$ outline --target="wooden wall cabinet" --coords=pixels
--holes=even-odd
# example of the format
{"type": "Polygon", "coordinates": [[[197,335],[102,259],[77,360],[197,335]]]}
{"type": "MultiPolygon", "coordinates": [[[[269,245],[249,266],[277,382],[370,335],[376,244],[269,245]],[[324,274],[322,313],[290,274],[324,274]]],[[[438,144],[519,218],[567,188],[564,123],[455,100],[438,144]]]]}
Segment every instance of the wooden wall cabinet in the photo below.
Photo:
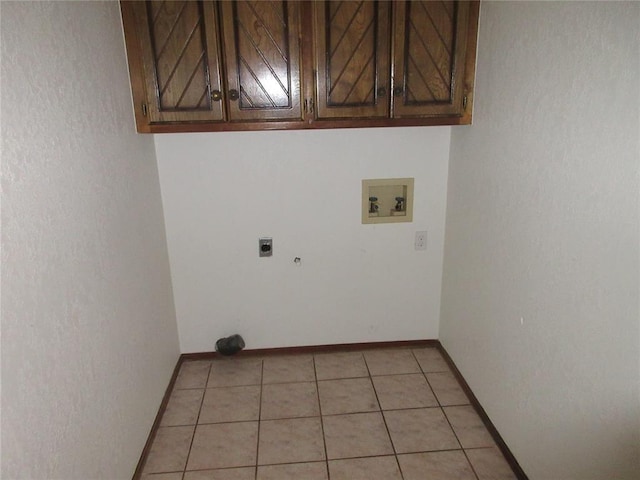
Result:
{"type": "Polygon", "coordinates": [[[194,130],[232,126],[238,122],[302,121],[301,99],[300,4],[294,1],[251,2],[247,1],[220,2],[202,1],[121,1],[138,131],[188,131],[192,125],[194,130]]]}
{"type": "Polygon", "coordinates": [[[121,5],[138,132],[151,133],[201,131],[324,128],[418,125],[450,125],[471,123],[471,116],[479,2],[448,1],[246,1],[123,1],[121,5]]]}
{"type": "Polygon", "coordinates": [[[390,48],[391,6],[390,2],[376,2],[322,1],[313,3],[314,30],[314,54],[317,83],[317,118],[389,118],[390,114],[389,96],[391,75],[390,48]]]}
{"type": "Polygon", "coordinates": [[[229,109],[229,119],[247,121],[283,120],[302,121],[300,77],[301,73],[300,30],[301,24],[299,2],[275,0],[273,1],[220,1],[223,38],[226,87],[229,109]]]}
{"type": "MultiPolygon", "coordinates": [[[[471,88],[465,84],[465,58],[468,48],[470,3],[443,1],[399,1],[394,3],[395,8],[393,33],[394,45],[393,59],[392,98],[393,114],[394,118],[429,115],[463,115],[466,103],[465,98],[471,93],[471,88]]],[[[471,32],[476,35],[477,28],[471,32]]]]}
{"type": "Polygon", "coordinates": [[[441,116],[463,116],[465,108],[465,97],[471,89],[465,85],[465,64],[469,31],[470,4],[465,2],[415,0],[411,1],[377,2],[359,2],[337,1],[314,2],[314,40],[317,77],[318,118],[394,118],[441,116]]]}

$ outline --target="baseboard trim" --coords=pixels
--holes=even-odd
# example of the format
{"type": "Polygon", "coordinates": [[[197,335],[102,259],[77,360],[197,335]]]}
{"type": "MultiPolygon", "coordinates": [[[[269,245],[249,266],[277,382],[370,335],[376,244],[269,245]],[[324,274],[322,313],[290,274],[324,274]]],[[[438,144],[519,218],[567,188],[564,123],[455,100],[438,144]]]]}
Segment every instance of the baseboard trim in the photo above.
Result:
{"type": "Polygon", "coordinates": [[[468,397],[472,405],[478,414],[499,448],[512,469],[519,480],[528,480],[527,476],[521,467],[483,408],[475,395],[461,373],[448,353],[439,341],[437,341],[438,345],[437,347],[440,351],[468,397]]]}
{"type": "Polygon", "coordinates": [[[158,430],[163,415],[166,409],[181,366],[184,360],[182,355],[180,355],[175,366],[169,383],[166,389],[157,414],[155,418],[148,437],[135,470],[132,480],[141,480],[143,468],[158,430]]]}
{"type": "MultiPolygon", "coordinates": [[[[407,340],[405,341],[376,342],[318,345],[257,349],[243,350],[234,356],[245,357],[271,355],[328,353],[335,352],[362,350],[386,348],[437,347],[441,344],[438,340],[407,340]]],[[[189,353],[180,355],[183,360],[193,360],[212,359],[221,355],[217,352],[200,352],[196,353],[189,353]]]]}
{"type": "MultiPolygon", "coordinates": [[[[512,453],[491,421],[475,395],[450,356],[439,340],[431,339],[419,340],[338,344],[292,347],[256,349],[240,351],[236,356],[245,357],[297,354],[305,354],[340,352],[386,348],[410,348],[427,347],[438,348],[468,397],[472,406],[476,411],[519,480],[529,480],[512,453]]],[[[134,474],[131,480],[141,480],[143,468],[154,440],[182,364],[186,361],[213,359],[221,355],[216,352],[182,353],[177,362],[162,401],[134,474]]]]}

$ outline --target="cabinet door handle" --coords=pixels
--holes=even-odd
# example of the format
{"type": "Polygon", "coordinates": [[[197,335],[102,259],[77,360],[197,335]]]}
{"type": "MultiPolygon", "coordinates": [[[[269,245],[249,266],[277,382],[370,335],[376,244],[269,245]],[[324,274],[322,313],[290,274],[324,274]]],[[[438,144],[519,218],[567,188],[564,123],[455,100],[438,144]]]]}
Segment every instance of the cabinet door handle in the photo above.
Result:
{"type": "Polygon", "coordinates": [[[239,99],[239,94],[238,90],[234,89],[231,89],[229,92],[229,99],[233,101],[235,101],[239,99]]]}
{"type": "Polygon", "coordinates": [[[221,100],[222,98],[222,92],[219,90],[213,90],[211,93],[211,98],[212,100],[217,102],[221,100]]]}
{"type": "Polygon", "coordinates": [[[311,99],[305,99],[304,102],[304,111],[309,114],[313,114],[314,108],[314,103],[313,99],[309,98],[311,99]]]}
{"type": "Polygon", "coordinates": [[[397,87],[394,87],[393,92],[394,96],[399,96],[403,94],[403,88],[399,86],[395,86],[397,87]]]}
{"type": "Polygon", "coordinates": [[[377,90],[377,95],[381,97],[386,95],[387,92],[385,87],[379,87],[377,90]]]}

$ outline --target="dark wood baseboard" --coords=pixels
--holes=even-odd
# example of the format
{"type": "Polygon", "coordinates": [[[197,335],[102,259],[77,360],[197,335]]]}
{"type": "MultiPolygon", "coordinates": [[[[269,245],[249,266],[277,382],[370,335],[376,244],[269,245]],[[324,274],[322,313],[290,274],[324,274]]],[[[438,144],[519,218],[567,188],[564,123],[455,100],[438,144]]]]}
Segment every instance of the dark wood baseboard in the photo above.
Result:
{"type": "Polygon", "coordinates": [[[504,456],[514,472],[518,480],[528,480],[527,476],[506,444],[486,413],[478,400],[445,348],[437,341],[439,349],[452,371],[468,397],[472,405],[478,414],[504,456]]]}
{"type": "MultiPolygon", "coordinates": [[[[480,417],[519,480],[528,480],[527,476],[480,404],[477,398],[445,349],[438,340],[419,340],[340,344],[244,350],[235,355],[239,357],[248,357],[295,354],[309,354],[353,351],[386,348],[410,348],[427,347],[436,348],[440,351],[468,397],[472,405],[480,417]]],[[[140,480],[143,468],[167,405],[181,366],[186,361],[213,359],[222,355],[216,352],[199,352],[193,353],[181,354],[178,360],[169,384],[167,388],[134,474],[132,480],[140,480]]]]}
{"type": "Polygon", "coordinates": [[[132,480],[141,480],[143,468],[154,440],[163,415],[166,409],[181,366],[184,360],[182,354],[178,359],[173,371],[172,376],[164,394],[163,398],[146,442],[132,478],[132,480]]]}
{"type": "MultiPolygon", "coordinates": [[[[433,347],[438,348],[441,343],[437,340],[409,340],[407,341],[373,342],[365,343],[353,343],[321,345],[258,349],[243,350],[233,356],[242,357],[250,357],[272,355],[309,354],[353,351],[386,348],[402,348],[433,347]]],[[[189,353],[180,355],[182,360],[203,360],[215,358],[222,355],[216,352],[199,352],[197,353],[189,353]]]]}

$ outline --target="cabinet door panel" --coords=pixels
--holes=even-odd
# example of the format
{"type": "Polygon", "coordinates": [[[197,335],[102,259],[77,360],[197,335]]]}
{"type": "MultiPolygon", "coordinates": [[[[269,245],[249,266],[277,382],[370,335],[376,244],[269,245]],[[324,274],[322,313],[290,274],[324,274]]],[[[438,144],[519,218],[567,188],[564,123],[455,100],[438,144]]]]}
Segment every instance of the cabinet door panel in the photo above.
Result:
{"type": "Polygon", "coordinates": [[[314,9],[314,27],[315,61],[317,76],[317,118],[326,118],[387,117],[389,113],[389,97],[390,93],[389,76],[390,10],[388,2],[372,1],[318,1],[313,3],[314,9]]]}
{"type": "Polygon", "coordinates": [[[223,120],[223,102],[212,99],[212,92],[220,90],[220,84],[215,11],[211,2],[175,1],[134,2],[144,65],[149,117],[152,122],[223,120]]]}
{"type": "Polygon", "coordinates": [[[467,31],[469,4],[465,2],[437,1],[418,1],[396,2],[395,18],[394,83],[393,117],[429,115],[442,115],[461,114],[463,110],[462,100],[463,94],[464,64],[466,53],[467,31]]]}
{"type": "Polygon", "coordinates": [[[299,33],[300,23],[298,2],[285,1],[224,1],[221,5],[224,24],[225,56],[227,75],[229,115],[231,120],[260,120],[281,119],[299,120],[302,118],[300,84],[300,50],[299,33]]]}

